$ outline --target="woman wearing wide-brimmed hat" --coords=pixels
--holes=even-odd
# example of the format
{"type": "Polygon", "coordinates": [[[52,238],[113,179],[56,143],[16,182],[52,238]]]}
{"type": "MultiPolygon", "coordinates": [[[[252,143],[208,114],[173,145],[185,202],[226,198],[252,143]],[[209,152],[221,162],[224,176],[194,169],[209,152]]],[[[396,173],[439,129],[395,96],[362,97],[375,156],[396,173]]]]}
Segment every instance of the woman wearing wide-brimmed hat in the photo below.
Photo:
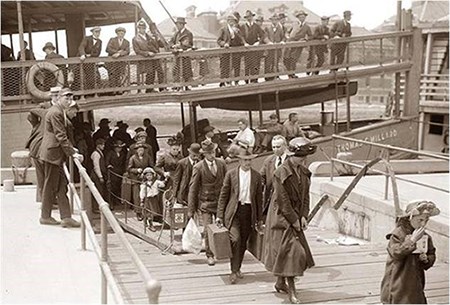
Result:
{"type": "Polygon", "coordinates": [[[309,213],[309,190],[311,173],[305,165],[306,157],[311,154],[315,153],[317,147],[306,138],[294,138],[289,143],[289,158],[274,172],[273,183],[274,190],[268,211],[265,234],[265,249],[264,262],[266,269],[278,277],[275,286],[276,292],[288,293],[290,302],[294,304],[300,303],[296,290],[294,279],[297,276],[302,276],[305,270],[315,265],[314,261],[308,244],[303,231],[307,229],[307,217],[309,213]]]}
{"type": "Polygon", "coordinates": [[[167,140],[167,144],[169,145],[169,150],[160,155],[157,159],[156,167],[160,169],[166,173],[166,175],[172,176],[176,169],[177,164],[179,160],[183,158],[181,151],[181,139],[176,137],[172,137],[167,140]]]}

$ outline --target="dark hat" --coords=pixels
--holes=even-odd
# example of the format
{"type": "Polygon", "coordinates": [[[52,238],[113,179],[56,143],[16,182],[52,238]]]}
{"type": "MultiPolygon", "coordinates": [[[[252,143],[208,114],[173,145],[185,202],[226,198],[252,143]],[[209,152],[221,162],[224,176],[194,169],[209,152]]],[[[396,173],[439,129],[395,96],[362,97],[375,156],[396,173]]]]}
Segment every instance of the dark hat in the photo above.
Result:
{"type": "Polygon", "coordinates": [[[202,152],[200,152],[201,148],[201,145],[197,143],[192,143],[188,149],[189,153],[193,154],[198,155],[202,152]]]}
{"type": "Polygon", "coordinates": [[[59,90],[59,95],[62,96],[69,95],[73,95],[73,93],[71,89],[67,88],[63,88],[63,90],[62,88],[60,92],[59,90]]]}
{"type": "Polygon", "coordinates": [[[117,27],[115,30],[116,34],[117,33],[120,31],[126,32],[126,29],[123,27],[117,27]]]}
{"type": "Polygon", "coordinates": [[[289,143],[288,150],[287,154],[291,156],[304,157],[311,154],[314,154],[317,148],[317,146],[316,145],[312,145],[311,141],[303,137],[299,137],[292,139],[289,143]]]}
{"type": "Polygon", "coordinates": [[[99,145],[103,145],[107,142],[106,141],[104,138],[97,138],[95,142],[96,146],[99,145]]]}
{"type": "Polygon", "coordinates": [[[205,140],[201,142],[201,147],[200,152],[203,153],[214,153],[217,148],[218,146],[219,145],[213,142],[208,139],[205,140]]]}
{"type": "Polygon", "coordinates": [[[294,13],[295,17],[297,17],[301,15],[307,16],[308,14],[303,10],[301,10],[294,13]]]}
{"type": "Polygon", "coordinates": [[[237,155],[238,159],[249,160],[253,159],[258,156],[256,154],[252,154],[247,150],[244,151],[237,155]]]}
{"type": "Polygon", "coordinates": [[[238,22],[238,18],[234,15],[232,14],[227,16],[227,20],[233,20],[237,22],[238,22]]]}
{"type": "Polygon", "coordinates": [[[55,50],[56,49],[52,42],[47,42],[44,46],[42,50],[44,51],[48,48],[53,49],[51,50],[55,50]]]}
{"type": "Polygon", "coordinates": [[[277,20],[281,18],[279,14],[275,13],[270,17],[268,18],[271,20],[277,20]]]}
{"type": "Polygon", "coordinates": [[[179,145],[181,144],[179,140],[175,137],[172,137],[167,140],[167,144],[170,146],[179,145]]]}
{"type": "Polygon", "coordinates": [[[328,20],[331,18],[328,16],[323,16],[322,15],[321,20],[328,20]]]}
{"type": "Polygon", "coordinates": [[[216,129],[212,126],[209,125],[207,126],[203,129],[203,131],[205,134],[209,132],[213,131],[216,129]]]}
{"type": "Polygon", "coordinates": [[[352,15],[352,14],[350,10],[347,10],[343,12],[344,17],[345,16],[348,15],[352,15]]]}
{"type": "Polygon", "coordinates": [[[176,22],[177,23],[187,24],[186,23],[186,21],[184,17],[177,17],[176,22]]]}
{"type": "Polygon", "coordinates": [[[286,14],[281,12],[282,13],[278,13],[278,18],[282,19],[287,17],[286,14]]]}
{"type": "Polygon", "coordinates": [[[142,20],[141,20],[137,23],[137,27],[142,27],[146,28],[147,26],[146,22],[142,20]]]}
{"type": "Polygon", "coordinates": [[[106,118],[102,118],[99,123],[99,126],[106,125],[107,125],[112,122],[110,120],[106,118]]]}
{"type": "Polygon", "coordinates": [[[238,19],[242,18],[241,17],[240,13],[236,11],[235,11],[231,14],[234,16],[238,19]]]}
{"type": "Polygon", "coordinates": [[[123,125],[123,121],[121,120],[119,121],[117,121],[115,126],[117,127],[121,127],[119,126],[123,125]]]}
{"type": "Polygon", "coordinates": [[[122,140],[118,139],[117,138],[114,142],[113,146],[116,147],[123,147],[126,145],[125,142],[124,144],[122,140]]]}
{"type": "Polygon", "coordinates": [[[263,22],[264,21],[264,17],[262,15],[258,15],[255,19],[255,21],[259,21],[263,22]]]}
{"type": "Polygon", "coordinates": [[[256,14],[250,10],[247,10],[245,13],[244,18],[247,18],[255,16],[256,14]]]}
{"type": "Polygon", "coordinates": [[[98,26],[93,27],[90,31],[92,32],[97,31],[101,31],[101,28],[98,26]]]}

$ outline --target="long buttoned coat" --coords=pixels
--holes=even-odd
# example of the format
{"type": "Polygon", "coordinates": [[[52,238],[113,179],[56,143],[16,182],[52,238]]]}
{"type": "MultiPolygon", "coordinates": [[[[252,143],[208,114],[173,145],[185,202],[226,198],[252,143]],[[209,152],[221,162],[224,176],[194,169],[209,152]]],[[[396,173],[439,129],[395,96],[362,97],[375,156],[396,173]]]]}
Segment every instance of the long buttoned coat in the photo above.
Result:
{"type": "Polygon", "coordinates": [[[264,186],[264,191],[262,211],[264,215],[266,213],[269,205],[273,190],[273,176],[275,169],[275,164],[277,157],[276,155],[272,155],[267,157],[264,161],[263,166],[260,171],[261,176],[262,178],[262,182],[264,186]]]}
{"type": "MultiPolygon", "coordinates": [[[[225,227],[230,229],[239,204],[239,167],[236,167],[228,172],[225,177],[223,185],[220,194],[219,202],[217,210],[217,217],[222,219],[225,227]]],[[[255,170],[251,168],[250,179],[250,195],[252,210],[252,217],[251,222],[253,227],[261,218],[262,204],[262,188],[261,175],[255,170]]]]}
{"type": "Polygon", "coordinates": [[[288,158],[274,173],[273,184],[273,192],[266,221],[265,240],[265,256],[264,263],[267,270],[273,272],[274,275],[288,277],[301,276],[307,268],[314,266],[314,261],[310,249],[303,231],[297,232],[291,226],[303,217],[307,218],[309,211],[309,192],[311,172],[305,166],[293,162],[292,158],[288,158]]]}
{"type": "Polygon", "coordinates": [[[193,170],[193,166],[190,161],[189,157],[186,157],[178,161],[176,169],[173,175],[173,189],[174,195],[178,203],[188,203],[189,186],[193,170]]]}

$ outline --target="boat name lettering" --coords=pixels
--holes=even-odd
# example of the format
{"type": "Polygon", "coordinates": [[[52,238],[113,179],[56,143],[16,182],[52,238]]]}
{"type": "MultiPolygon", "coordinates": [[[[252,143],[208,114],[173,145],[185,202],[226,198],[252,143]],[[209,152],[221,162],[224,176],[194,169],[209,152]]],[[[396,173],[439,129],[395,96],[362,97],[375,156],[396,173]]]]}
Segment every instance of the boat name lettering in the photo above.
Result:
{"type": "MultiPolygon", "coordinates": [[[[369,142],[377,143],[380,142],[384,141],[388,139],[397,137],[398,133],[396,129],[392,129],[390,130],[384,131],[380,133],[364,137],[362,140],[369,142]]],[[[341,144],[337,144],[336,147],[338,151],[339,152],[343,152],[353,150],[361,147],[365,144],[354,142],[348,141],[341,144]]]]}

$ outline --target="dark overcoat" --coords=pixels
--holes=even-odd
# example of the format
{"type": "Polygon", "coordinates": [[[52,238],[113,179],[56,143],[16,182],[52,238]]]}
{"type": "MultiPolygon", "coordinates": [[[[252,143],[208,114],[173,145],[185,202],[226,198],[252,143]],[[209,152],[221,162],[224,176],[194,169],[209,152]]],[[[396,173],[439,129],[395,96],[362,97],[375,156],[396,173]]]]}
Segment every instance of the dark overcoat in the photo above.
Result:
{"type": "Polygon", "coordinates": [[[311,172],[303,165],[294,163],[290,157],[274,172],[273,185],[274,191],[272,195],[266,222],[265,239],[265,256],[264,263],[267,270],[272,272],[277,276],[291,277],[296,276],[301,276],[306,269],[314,266],[314,261],[303,231],[297,232],[292,227],[295,223],[303,217],[307,218],[309,211],[309,192],[311,172]]]}
{"type": "Polygon", "coordinates": [[[106,51],[110,57],[118,52],[120,52],[120,56],[125,56],[129,55],[130,51],[130,44],[128,40],[124,38],[121,45],[120,46],[118,37],[115,37],[110,39],[107,45],[106,50],[106,51]]]}
{"type": "MultiPolygon", "coordinates": [[[[217,212],[217,217],[222,219],[224,226],[228,229],[230,229],[239,204],[239,166],[227,172],[225,177],[222,189],[221,189],[217,212]]],[[[262,188],[261,175],[255,170],[251,168],[250,179],[250,195],[252,210],[252,228],[261,219],[262,209],[262,188]]]]}
{"type": "Polygon", "coordinates": [[[216,176],[213,176],[206,161],[207,160],[202,160],[193,167],[193,171],[189,189],[188,200],[189,211],[193,214],[198,210],[202,212],[216,213],[221,189],[225,177],[226,169],[226,164],[222,159],[215,158],[217,170],[216,176]]]}
{"type": "Polygon", "coordinates": [[[272,42],[274,43],[278,43],[286,40],[286,37],[284,29],[282,25],[278,24],[277,24],[275,28],[273,25],[270,25],[266,27],[265,28],[266,37],[272,42]]]}
{"type": "Polygon", "coordinates": [[[262,178],[262,182],[264,186],[264,191],[262,211],[264,215],[266,213],[269,205],[273,190],[273,176],[275,169],[275,164],[277,157],[276,155],[272,155],[267,157],[264,161],[263,166],[260,171],[260,173],[262,178]]]}
{"type": "Polygon", "coordinates": [[[176,199],[178,203],[182,203],[187,204],[188,200],[189,188],[189,184],[192,176],[193,166],[190,161],[189,157],[186,157],[178,161],[176,169],[173,175],[173,192],[176,199]]]}
{"type": "Polygon", "coordinates": [[[98,38],[95,43],[92,35],[89,36],[86,36],[82,41],[78,49],[78,54],[79,56],[84,55],[89,55],[92,57],[99,57],[101,52],[102,45],[102,41],[98,38]]]}
{"type": "Polygon", "coordinates": [[[411,235],[414,229],[409,225],[398,227],[385,237],[390,240],[387,248],[388,254],[386,265],[385,274],[381,284],[381,292],[380,297],[382,303],[399,304],[425,304],[427,301],[424,293],[425,281],[425,271],[432,267],[436,259],[435,253],[435,249],[433,245],[431,236],[428,235],[428,252],[427,250],[428,263],[424,263],[419,260],[419,254],[412,253],[416,248],[416,244],[409,239],[406,235],[411,235]]]}
{"type": "Polygon", "coordinates": [[[232,39],[228,26],[223,26],[219,31],[217,42],[220,47],[224,47],[225,44],[228,44],[230,47],[243,46],[245,42],[244,38],[240,30],[238,29],[235,33],[234,38],[232,39]]]}

